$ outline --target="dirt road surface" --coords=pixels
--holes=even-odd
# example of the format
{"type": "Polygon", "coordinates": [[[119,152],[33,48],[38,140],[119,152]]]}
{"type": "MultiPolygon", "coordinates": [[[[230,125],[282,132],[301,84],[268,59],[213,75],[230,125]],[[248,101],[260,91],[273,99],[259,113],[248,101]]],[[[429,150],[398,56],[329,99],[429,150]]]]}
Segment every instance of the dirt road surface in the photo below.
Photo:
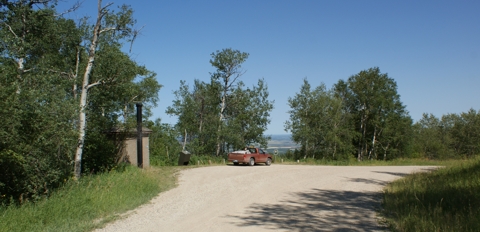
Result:
{"type": "Polygon", "coordinates": [[[374,167],[356,167],[285,165],[274,164],[270,166],[258,165],[252,167],[248,166],[217,166],[184,170],[180,174],[178,187],[160,194],[149,203],[128,213],[126,217],[112,223],[97,231],[126,231],[130,232],[139,231],[183,231],[207,232],[262,231],[386,231],[386,229],[378,224],[377,212],[380,206],[382,189],[385,184],[409,173],[430,170],[434,167],[396,166],[374,167]]]}

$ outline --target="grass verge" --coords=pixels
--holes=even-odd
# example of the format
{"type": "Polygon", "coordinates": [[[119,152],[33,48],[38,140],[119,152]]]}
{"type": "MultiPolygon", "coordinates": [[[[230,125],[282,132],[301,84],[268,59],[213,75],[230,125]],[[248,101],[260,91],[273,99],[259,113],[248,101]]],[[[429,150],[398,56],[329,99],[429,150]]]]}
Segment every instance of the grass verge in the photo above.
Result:
{"type": "Polygon", "coordinates": [[[406,177],[391,183],[385,189],[383,203],[383,210],[382,215],[386,220],[386,224],[394,231],[479,231],[480,225],[480,157],[472,160],[453,162],[445,167],[430,173],[417,173],[406,177]]]}
{"type": "Polygon", "coordinates": [[[167,167],[143,169],[128,166],[124,169],[97,175],[83,177],[79,182],[67,181],[65,186],[53,193],[49,198],[36,203],[28,203],[21,206],[0,207],[0,231],[10,232],[19,231],[88,231],[102,226],[106,223],[118,218],[122,213],[146,203],[159,193],[174,187],[176,182],[175,172],[183,168],[177,167],[167,167]]]}
{"type": "Polygon", "coordinates": [[[385,161],[381,160],[365,160],[360,162],[354,158],[347,160],[324,160],[320,159],[318,160],[309,158],[305,159],[300,159],[296,161],[279,157],[275,157],[274,163],[279,164],[289,164],[312,165],[319,165],[342,166],[445,166],[450,165],[453,163],[463,162],[464,161],[452,160],[438,160],[416,159],[398,159],[385,161]]]}

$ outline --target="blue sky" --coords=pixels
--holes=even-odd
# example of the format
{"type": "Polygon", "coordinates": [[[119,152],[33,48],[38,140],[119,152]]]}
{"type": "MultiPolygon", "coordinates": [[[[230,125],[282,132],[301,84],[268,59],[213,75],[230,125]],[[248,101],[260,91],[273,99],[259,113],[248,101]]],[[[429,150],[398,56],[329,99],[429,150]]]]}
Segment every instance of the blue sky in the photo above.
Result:
{"type": "MultiPolygon", "coordinates": [[[[211,53],[224,48],[232,48],[251,54],[243,66],[246,73],[241,79],[247,86],[252,86],[261,78],[265,78],[270,94],[270,99],[275,101],[267,134],[285,134],[284,124],[288,119],[288,99],[298,92],[305,77],[313,87],[323,82],[330,89],[339,79],[345,79],[365,69],[377,67],[396,81],[401,99],[414,121],[420,120],[423,113],[431,113],[438,117],[448,113],[461,113],[471,109],[480,110],[480,0],[466,1],[407,1],[353,0],[349,1],[297,0],[272,0],[212,1],[208,0],[148,1],[104,0],[103,4],[114,2],[115,7],[125,3],[134,9],[138,28],[145,26],[133,46],[130,56],[140,64],[157,73],[158,81],[164,86],[159,93],[159,106],[153,110],[154,118],[160,118],[165,123],[175,124],[177,119],[165,114],[166,107],[172,105],[173,92],[179,88],[180,79],[192,85],[194,79],[208,81],[213,70],[209,62],[211,53]]],[[[97,0],[85,0],[80,10],[66,16],[72,18],[78,18],[89,15],[95,17],[97,0]]],[[[76,1],[62,1],[59,6],[60,11],[76,1]]]]}

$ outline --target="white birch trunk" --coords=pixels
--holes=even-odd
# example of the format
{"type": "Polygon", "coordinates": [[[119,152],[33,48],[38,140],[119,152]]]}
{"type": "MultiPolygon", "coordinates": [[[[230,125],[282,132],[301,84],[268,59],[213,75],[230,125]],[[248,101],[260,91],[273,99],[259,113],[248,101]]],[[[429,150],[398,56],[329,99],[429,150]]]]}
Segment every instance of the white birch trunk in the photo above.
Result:
{"type": "Polygon", "coordinates": [[[375,127],[374,130],[374,132],[372,140],[372,147],[370,151],[369,152],[368,159],[371,159],[372,157],[372,152],[374,156],[375,154],[375,147],[376,135],[377,127],[375,127]]]}
{"type": "Polygon", "coordinates": [[[385,149],[384,147],[384,155],[383,160],[386,161],[387,153],[388,147],[389,149],[389,145],[388,143],[385,149]]]}
{"type": "Polygon", "coordinates": [[[359,141],[358,148],[358,152],[357,159],[358,161],[362,161],[363,159],[363,146],[364,146],[363,142],[365,133],[364,124],[364,119],[365,115],[363,114],[361,118],[361,124],[362,136],[360,140],[359,141]]]}
{"type": "Polygon", "coordinates": [[[217,131],[217,143],[216,156],[219,156],[220,150],[220,135],[221,129],[223,118],[223,113],[225,108],[226,94],[225,92],[224,95],[222,97],[221,109],[220,112],[219,123],[217,131]]]}
{"type": "Polygon", "coordinates": [[[18,68],[17,71],[18,71],[17,78],[19,82],[18,81],[16,93],[19,94],[20,94],[21,91],[20,84],[21,86],[20,82],[22,78],[22,75],[24,71],[24,58],[19,58],[17,61],[18,68]]]}
{"type": "Polygon", "coordinates": [[[89,56],[87,65],[83,80],[80,101],[79,123],[78,127],[79,133],[78,141],[74,163],[75,161],[74,172],[74,178],[78,180],[81,175],[81,164],[84,145],[86,130],[86,109],[88,92],[89,84],[89,80],[93,66],[95,58],[95,54],[97,46],[97,42],[100,31],[101,25],[101,20],[103,16],[102,11],[101,4],[101,0],[98,0],[98,12],[96,24],[94,30],[93,36],[89,50],[89,56]]]}
{"type": "Polygon", "coordinates": [[[75,74],[74,72],[72,76],[73,82],[72,91],[74,99],[76,100],[77,98],[77,80],[79,71],[80,59],[80,49],[81,48],[77,47],[76,61],[75,70],[75,74]]]}

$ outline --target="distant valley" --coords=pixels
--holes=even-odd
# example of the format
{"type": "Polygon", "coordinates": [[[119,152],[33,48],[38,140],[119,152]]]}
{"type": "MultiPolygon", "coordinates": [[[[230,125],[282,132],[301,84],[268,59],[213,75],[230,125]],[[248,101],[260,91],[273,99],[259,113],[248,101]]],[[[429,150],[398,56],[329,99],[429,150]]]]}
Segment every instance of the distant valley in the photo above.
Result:
{"type": "Polygon", "coordinates": [[[293,150],[298,147],[300,146],[291,140],[291,135],[289,134],[281,134],[279,135],[270,135],[272,139],[268,142],[268,146],[267,151],[270,153],[274,153],[275,149],[276,151],[277,149],[279,154],[284,153],[289,150],[293,150]]]}

